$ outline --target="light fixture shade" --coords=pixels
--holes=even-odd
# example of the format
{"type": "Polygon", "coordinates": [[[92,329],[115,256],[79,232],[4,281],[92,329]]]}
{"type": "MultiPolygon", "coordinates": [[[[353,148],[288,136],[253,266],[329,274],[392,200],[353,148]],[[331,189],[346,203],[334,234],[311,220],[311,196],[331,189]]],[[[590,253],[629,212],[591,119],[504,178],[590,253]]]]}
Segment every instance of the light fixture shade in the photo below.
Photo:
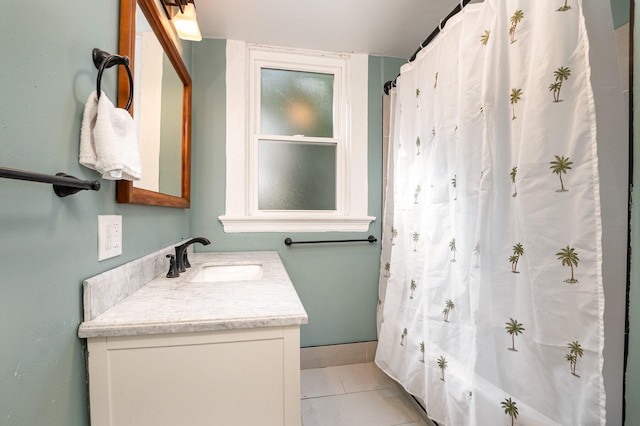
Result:
{"type": "Polygon", "coordinates": [[[184,40],[197,41],[201,41],[202,37],[197,20],[195,7],[193,3],[188,3],[184,8],[184,13],[177,12],[172,19],[173,24],[179,37],[184,40]]]}

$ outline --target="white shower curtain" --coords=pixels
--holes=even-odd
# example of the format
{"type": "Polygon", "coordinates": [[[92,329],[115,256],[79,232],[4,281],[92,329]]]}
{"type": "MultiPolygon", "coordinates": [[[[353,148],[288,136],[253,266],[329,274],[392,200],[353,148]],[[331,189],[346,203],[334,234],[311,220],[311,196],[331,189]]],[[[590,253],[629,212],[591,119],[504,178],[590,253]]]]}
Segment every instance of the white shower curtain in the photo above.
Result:
{"type": "Polygon", "coordinates": [[[447,23],[442,33],[418,55],[416,60],[403,66],[392,100],[392,125],[380,288],[377,365],[425,403],[429,416],[443,425],[605,425],[605,395],[602,375],[604,301],[601,271],[601,226],[596,144],[596,125],[588,59],[588,42],[580,0],[487,0],[467,7],[447,23]]]}

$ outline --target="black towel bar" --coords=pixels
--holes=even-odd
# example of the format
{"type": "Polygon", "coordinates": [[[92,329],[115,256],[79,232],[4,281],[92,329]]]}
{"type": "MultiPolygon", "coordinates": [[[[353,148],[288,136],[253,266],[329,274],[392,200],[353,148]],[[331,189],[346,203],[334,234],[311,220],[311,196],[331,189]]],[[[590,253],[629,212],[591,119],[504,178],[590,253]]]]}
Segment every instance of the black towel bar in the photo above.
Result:
{"type": "Polygon", "coordinates": [[[130,61],[128,57],[112,54],[94,47],[92,55],[94,64],[98,70],[96,89],[98,99],[101,93],[101,82],[102,74],[105,68],[109,68],[115,65],[123,65],[126,69],[129,81],[129,97],[127,102],[126,109],[129,110],[133,99],[133,77],[129,65],[130,61]]]}
{"type": "Polygon", "coordinates": [[[60,197],[65,197],[76,193],[82,190],[90,190],[99,191],[101,186],[100,182],[96,180],[92,181],[81,180],[65,173],[59,173],[55,175],[48,175],[39,173],[0,167],[0,177],[5,178],[52,184],[55,193],[60,197]]]}
{"type": "Polygon", "coordinates": [[[335,243],[358,242],[366,242],[373,243],[377,241],[377,240],[373,235],[369,235],[367,239],[357,239],[335,240],[331,240],[309,241],[294,241],[290,238],[286,238],[283,243],[288,246],[295,244],[305,244],[328,243],[335,243]]]}

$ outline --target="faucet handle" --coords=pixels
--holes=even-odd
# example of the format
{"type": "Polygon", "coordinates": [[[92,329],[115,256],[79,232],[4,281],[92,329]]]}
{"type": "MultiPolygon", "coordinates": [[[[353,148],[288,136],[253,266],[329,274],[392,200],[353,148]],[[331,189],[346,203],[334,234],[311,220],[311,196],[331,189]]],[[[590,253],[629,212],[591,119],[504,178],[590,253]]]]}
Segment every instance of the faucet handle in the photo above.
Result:
{"type": "Polygon", "coordinates": [[[171,254],[169,254],[165,256],[170,259],[170,267],[168,272],[166,276],[168,278],[175,278],[180,276],[180,274],[178,270],[176,262],[175,255],[171,254]]]}

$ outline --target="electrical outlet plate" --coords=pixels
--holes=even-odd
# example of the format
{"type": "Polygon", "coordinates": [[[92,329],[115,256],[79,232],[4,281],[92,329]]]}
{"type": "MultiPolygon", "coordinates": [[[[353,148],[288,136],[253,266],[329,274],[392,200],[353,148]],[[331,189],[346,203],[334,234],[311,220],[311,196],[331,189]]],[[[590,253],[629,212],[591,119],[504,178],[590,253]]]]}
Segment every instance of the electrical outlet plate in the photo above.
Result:
{"type": "Polygon", "coordinates": [[[98,215],[98,259],[99,261],[113,257],[118,256],[122,254],[122,216],[118,215],[98,215]]]}

